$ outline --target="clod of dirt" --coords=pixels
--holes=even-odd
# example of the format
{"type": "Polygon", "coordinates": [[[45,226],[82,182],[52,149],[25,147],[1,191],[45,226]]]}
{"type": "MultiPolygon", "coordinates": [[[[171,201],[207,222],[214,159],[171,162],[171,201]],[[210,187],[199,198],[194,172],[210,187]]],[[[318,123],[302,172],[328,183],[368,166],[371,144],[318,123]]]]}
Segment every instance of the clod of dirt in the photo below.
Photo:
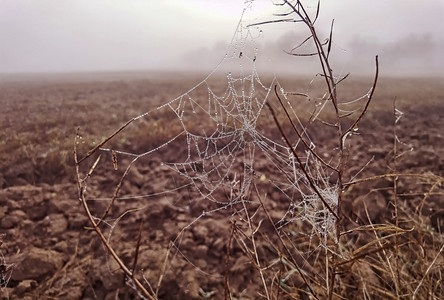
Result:
{"type": "Polygon", "coordinates": [[[16,267],[13,272],[11,279],[14,281],[35,280],[39,282],[43,280],[48,276],[55,273],[59,269],[63,266],[63,260],[62,255],[58,252],[51,250],[47,250],[33,247],[27,252],[25,254],[21,255],[16,263],[16,267]]]}
{"type": "Polygon", "coordinates": [[[37,282],[34,280],[24,280],[18,284],[14,291],[16,295],[20,296],[27,292],[28,292],[36,288],[37,286],[37,282]]]}
{"type": "Polygon", "coordinates": [[[83,226],[87,225],[88,220],[87,219],[87,218],[83,213],[74,211],[75,212],[70,212],[68,215],[68,225],[70,229],[74,229],[75,230],[83,228],[83,226]]]}
{"type": "Polygon", "coordinates": [[[14,227],[22,221],[27,219],[27,216],[25,212],[21,210],[16,210],[14,211],[13,211],[9,214],[3,217],[0,224],[2,229],[9,229],[14,227]]]}
{"type": "Polygon", "coordinates": [[[120,270],[116,262],[111,258],[108,263],[103,264],[102,260],[96,259],[94,262],[95,267],[92,271],[93,277],[102,279],[104,280],[100,280],[104,287],[108,291],[113,291],[116,289],[122,288],[124,285],[124,278],[125,278],[123,274],[120,270]]]}
{"type": "Polygon", "coordinates": [[[47,233],[52,236],[65,232],[68,227],[68,223],[66,218],[65,218],[63,214],[51,214],[53,215],[46,216],[43,221],[43,223],[46,227],[47,233]]]}
{"type": "Polygon", "coordinates": [[[193,235],[195,240],[200,241],[205,241],[207,237],[209,232],[208,233],[208,228],[202,225],[198,225],[193,228],[193,235]]]}

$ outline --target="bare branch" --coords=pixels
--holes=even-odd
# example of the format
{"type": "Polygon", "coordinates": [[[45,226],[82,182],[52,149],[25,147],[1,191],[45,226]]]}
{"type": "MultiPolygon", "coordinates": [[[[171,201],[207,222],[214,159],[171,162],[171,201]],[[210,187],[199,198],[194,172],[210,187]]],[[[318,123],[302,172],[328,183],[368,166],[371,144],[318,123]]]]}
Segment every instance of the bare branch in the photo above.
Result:
{"type": "Polygon", "coordinates": [[[119,133],[129,125],[135,120],[141,117],[136,117],[131,119],[113,133],[92,149],[88,151],[86,155],[77,162],[78,165],[80,163],[89,157],[94,153],[101,147],[119,133]]]}
{"type": "Polygon", "coordinates": [[[328,41],[327,58],[328,60],[331,51],[332,41],[333,30],[334,20],[332,20],[330,31],[330,33],[328,41]]]}
{"type": "Polygon", "coordinates": [[[290,19],[282,19],[266,21],[255,23],[253,23],[246,26],[249,27],[262,25],[276,23],[283,23],[287,22],[294,23],[302,22],[302,20],[297,20],[292,18],[290,19]]]}
{"type": "Polygon", "coordinates": [[[139,252],[141,241],[141,235],[143,227],[143,219],[140,223],[139,230],[137,238],[137,243],[136,248],[133,265],[132,271],[133,279],[135,275],[135,272],[138,260],[139,252]]]}
{"type": "Polygon", "coordinates": [[[372,99],[376,88],[379,72],[379,67],[378,56],[376,56],[375,59],[376,68],[375,75],[373,83],[370,94],[366,103],[363,110],[360,115],[350,127],[343,133],[342,138],[345,136],[357,127],[359,123],[362,118],[366,113],[370,103],[372,99]]]}
{"type": "Polygon", "coordinates": [[[308,41],[313,38],[312,37],[311,35],[305,39],[304,40],[303,42],[302,42],[298,45],[293,48],[289,51],[290,53],[299,48],[303,45],[308,41]]]}

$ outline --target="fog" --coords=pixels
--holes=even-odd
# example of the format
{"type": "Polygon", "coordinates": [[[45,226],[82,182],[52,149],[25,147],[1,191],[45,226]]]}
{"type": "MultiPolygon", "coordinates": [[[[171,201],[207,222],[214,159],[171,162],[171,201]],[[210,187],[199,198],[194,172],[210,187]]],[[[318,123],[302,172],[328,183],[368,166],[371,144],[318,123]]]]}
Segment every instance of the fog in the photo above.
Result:
{"type": "MultiPolygon", "coordinates": [[[[244,0],[161,0],[0,0],[0,73],[88,72],[93,71],[188,70],[210,72],[224,56],[232,38],[244,7],[244,0]]],[[[369,75],[374,69],[374,56],[379,55],[382,73],[392,75],[444,75],[444,60],[441,53],[444,48],[444,0],[336,0],[321,2],[321,14],[316,26],[322,37],[328,37],[331,20],[334,19],[333,44],[333,62],[336,70],[369,75]]],[[[314,62],[310,59],[291,56],[285,53],[301,42],[308,34],[301,24],[287,24],[270,24],[261,26],[264,35],[256,41],[260,50],[262,67],[273,72],[281,71],[303,73],[311,71],[314,62]]],[[[255,0],[252,9],[247,10],[247,16],[252,23],[272,19],[277,9],[270,0],[255,0]]],[[[317,1],[306,1],[308,7],[314,9],[317,1]]]]}

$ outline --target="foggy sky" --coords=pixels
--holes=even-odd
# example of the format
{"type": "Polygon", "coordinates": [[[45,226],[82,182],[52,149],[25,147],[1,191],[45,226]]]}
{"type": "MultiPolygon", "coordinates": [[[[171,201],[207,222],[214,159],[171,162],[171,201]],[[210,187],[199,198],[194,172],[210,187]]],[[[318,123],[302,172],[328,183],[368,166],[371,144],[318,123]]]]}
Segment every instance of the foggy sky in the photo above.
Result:
{"type": "MultiPolygon", "coordinates": [[[[190,68],[210,71],[223,56],[236,28],[244,6],[242,0],[88,0],[0,0],[0,73],[103,71],[134,70],[169,70],[190,68]]],[[[379,55],[383,70],[392,74],[444,75],[444,62],[441,54],[444,47],[444,0],[337,0],[321,2],[321,16],[317,24],[319,32],[327,38],[331,20],[335,18],[334,31],[334,63],[344,71],[373,70],[374,56],[379,55]]],[[[282,50],[289,50],[306,37],[306,33],[300,25],[275,24],[262,26],[263,38],[257,42],[266,61],[272,61],[270,67],[304,70],[310,63],[285,54],[282,50]]],[[[247,14],[253,23],[271,18],[276,9],[270,0],[256,0],[247,14]]],[[[316,1],[308,0],[306,5],[314,8],[316,1]]]]}

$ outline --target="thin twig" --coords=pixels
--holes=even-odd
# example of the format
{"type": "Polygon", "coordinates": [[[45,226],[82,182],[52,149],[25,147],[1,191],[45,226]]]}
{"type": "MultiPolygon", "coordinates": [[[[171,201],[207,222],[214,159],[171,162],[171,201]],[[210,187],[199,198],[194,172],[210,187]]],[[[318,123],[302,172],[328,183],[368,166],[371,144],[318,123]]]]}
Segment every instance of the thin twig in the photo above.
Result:
{"type": "Polygon", "coordinates": [[[257,228],[253,230],[253,226],[251,221],[253,217],[249,216],[248,210],[245,204],[245,202],[241,202],[244,208],[246,219],[248,223],[248,226],[251,232],[251,237],[250,239],[253,246],[253,251],[254,257],[256,261],[255,263],[260,274],[262,282],[266,296],[267,299],[271,299],[268,290],[264,275],[262,269],[259,258],[259,255],[257,251],[256,243],[255,238],[255,234],[259,229],[261,225],[261,221],[257,226],[257,228]]]}
{"type": "Polygon", "coordinates": [[[376,87],[378,79],[379,73],[379,63],[378,56],[376,56],[375,59],[375,63],[376,67],[374,79],[370,94],[369,93],[368,99],[365,105],[363,110],[360,115],[350,127],[343,133],[342,138],[343,140],[344,136],[345,136],[356,128],[363,117],[366,113],[368,109],[370,103],[373,97],[376,87]]]}
{"type": "Polygon", "coordinates": [[[225,300],[231,299],[231,293],[229,283],[229,264],[231,252],[231,248],[233,236],[235,231],[236,221],[233,221],[232,223],[229,240],[227,244],[227,249],[225,267],[225,276],[224,281],[225,285],[224,292],[225,300]]]}
{"type": "MultiPolygon", "coordinates": [[[[397,129],[396,122],[397,124],[396,113],[397,109],[396,108],[396,96],[393,101],[393,115],[394,119],[393,122],[393,172],[397,174],[397,157],[398,153],[397,142],[397,129]]],[[[393,191],[394,205],[394,209],[395,227],[399,227],[398,201],[397,189],[397,185],[398,177],[393,177],[393,191]]],[[[395,236],[395,253],[396,275],[397,285],[394,287],[401,287],[400,277],[399,258],[399,253],[398,236],[395,236]]],[[[396,288],[396,293],[398,297],[400,292],[396,288]]]]}
{"type": "Polygon", "coordinates": [[[119,133],[129,125],[135,120],[139,118],[140,118],[140,116],[131,119],[123,125],[113,133],[109,136],[106,138],[92,149],[88,151],[86,155],[77,162],[78,165],[80,163],[89,157],[93,154],[101,147],[119,133]]]}
{"type": "Polygon", "coordinates": [[[360,183],[368,181],[376,180],[384,178],[397,177],[408,177],[429,178],[439,178],[441,182],[442,180],[443,182],[444,178],[439,177],[439,176],[427,174],[413,173],[398,173],[400,174],[392,173],[388,173],[390,174],[385,174],[373,176],[366,178],[354,180],[346,183],[344,183],[344,186],[354,185],[360,183]]]}
{"type": "Polygon", "coordinates": [[[442,251],[443,253],[444,248],[444,244],[443,244],[437,254],[434,259],[428,267],[423,277],[416,288],[414,292],[413,291],[412,299],[416,299],[416,295],[425,278],[426,278],[430,271],[432,267],[435,263],[438,258],[441,254],[442,251]]]}
{"type": "Polygon", "coordinates": [[[138,259],[140,246],[141,242],[141,235],[143,227],[143,219],[140,223],[139,230],[138,234],[137,241],[136,249],[134,259],[132,271],[133,277],[134,278],[136,268],[138,259]]]}

